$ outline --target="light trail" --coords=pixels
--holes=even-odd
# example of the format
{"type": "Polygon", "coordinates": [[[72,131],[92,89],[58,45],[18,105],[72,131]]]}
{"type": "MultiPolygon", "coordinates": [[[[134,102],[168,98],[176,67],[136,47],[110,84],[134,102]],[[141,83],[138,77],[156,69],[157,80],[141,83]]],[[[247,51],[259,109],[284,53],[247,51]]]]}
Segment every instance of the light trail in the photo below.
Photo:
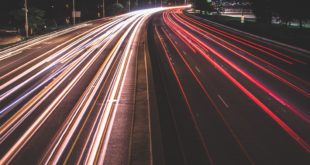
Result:
{"type": "Polygon", "coordinates": [[[165,45],[161,38],[159,33],[158,32],[157,28],[155,26],[155,31],[158,37],[162,47],[163,47],[165,54],[166,57],[170,67],[177,82],[180,90],[188,108],[191,115],[191,118],[195,126],[195,128],[197,132],[199,135],[199,139],[201,142],[203,146],[206,156],[207,156],[210,163],[211,164],[213,165],[214,163],[214,162],[210,154],[210,152],[206,143],[206,141],[203,136],[198,124],[191,106],[188,100],[188,98],[184,90],[184,88],[176,71],[170,59],[169,54],[165,45]]]}
{"type": "Polygon", "coordinates": [[[204,24],[201,23],[187,16],[182,14],[182,15],[174,16],[185,18],[181,21],[184,22],[188,22],[198,25],[198,26],[192,26],[194,25],[190,26],[195,29],[195,31],[218,44],[223,43],[227,44],[228,46],[226,46],[222,44],[220,45],[222,46],[228,50],[229,50],[235,54],[249,61],[251,60],[232,49],[233,48],[237,49],[237,51],[240,51],[258,60],[263,63],[267,66],[270,66],[275,69],[283,73],[284,74],[294,78],[308,85],[310,85],[310,82],[308,82],[282,69],[258,56],[237,46],[226,41],[209,32],[198,27],[199,26],[200,26],[204,27],[204,24]],[[216,39],[216,40],[210,38],[210,36],[216,39]],[[221,42],[219,42],[215,41],[218,40],[221,42]],[[229,46],[232,47],[232,48],[227,47],[229,46]]]}
{"type": "Polygon", "coordinates": [[[235,78],[228,72],[217,62],[212,58],[211,58],[209,53],[205,52],[210,52],[217,57],[234,69],[258,87],[270,95],[276,100],[285,106],[286,106],[291,110],[298,116],[308,122],[310,117],[296,109],[286,101],[282,99],[276,94],[265,86],[260,82],[243,70],[230,60],[229,60],[205,43],[200,39],[184,28],[179,25],[186,26],[191,29],[195,31],[193,27],[185,22],[178,20],[180,17],[176,17],[174,12],[168,13],[170,12],[164,12],[163,17],[164,21],[167,25],[176,35],[184,40],[189,41],[186,43],[191,45],[191,49],[193,48],[216,68],[221,73],[240,89],[245,94],[254,102],[270,117],[276,122],[302,147],[308,152],[310,151],[310,148],[307,142],[300,136],[289,126],[281,119],[259,99],[245,87],[235,78]],[[178,23],[172,19],[175,18],[178,22],[178,23]]]}
{"type": "MultiPolygon", "coordinates": [[[[64,59],[73,54],[79,55],[78,54],[79,52],[90,47],[93,44],[101,40],[103,40],[107,38],[109,34],[111,34],[115,32],[114,28],[108,31],[107,30],[116,23],[117,25],[115,28],[121,28],[122,24],[118,24],[123,20],[117,20],[110,23],[99,28],[97,26],[96,30],[92,29],[84,33],[80,36],[75,37],[72,39],[78,39],[67,46],[51,55],[47,58],[33,66],[6,82],[1,85],[0,88],[2,90],[10,85],[15,82],[19,80],[33,71],[44,64],[53,61],[52,63],[48,65],[45,69],[38,73],[36,75],[26,81],[30,81],[33,79],[41,73],[60,62],[63,63],[62,59],[64,59]],[[97,38],[90,38],[88,37],[95,37],[97,38]],[[107,32],[105,33],[102,35],[103,32],[107,32]],[[101,36],[100,37],[96,37],[97,36],[101,36]]],[[[18,70],[22,69],[25,65],[22,66],[17,68],[12,71],[9,72],[3,76],[3,78],[7,76],[12,74],[18,70]]],[[[10,90],[13,91],[13,92],[17,90],[27,82],[23,82],[23,84],[19,84],[18,86],[10,90]]],[[[0,100],[3,100],[8,95],[12,93],[12,92],[7,93],[9,94],[2,94],[0,98],[0,100]]],[[[95,51],[96,47],[94,47],[95,51]]],[[[46,55],[46,53],[42,55],[46,55]]]]}
{"type": "MultiPolygon", "coordinates": [[[[292,104],[282,98],[277,94],[273,91],[269,89],[260,82],[241,69],[235,64],[231,62],[226,58],[213,50],[213,49],[206,45],[201,42],[199,43],[203,45],[203,47],[209,50],[211,49],[213,53],[217,55],[219,57],[224,61],[237,70],[255,84],[261,89],[267,93],[272,97],[279,102],[284,106],[285,106],[293,112],[302,119],[308,123],[310,123],[310,116],[300,111],[292,104]]],[[[268,70],[264,67],[249,59],[245,57],[237,52],[214,40],[210,39],[223,47],[229,50],[235,54],[249,62],[251,64],[262,70],[273,77],[279,80],[293,89],[299,92],[307,97],[310,97],[310,93],[307,92],[293,84],[289,82],[285,79],[268,70]]],[[[185,24],[189,27],[193,28],[195,29],[191,29],[195,31],[196,29],[195,27],[189,24],[183,23],[185,24]]],[[[206,36],[199,32],[198,33],[200,34],[204,36],[206,36]]]]}
{"type": "Polygon", "coordinates": [[[61,35],[68,33],[73,31],[84,27],[89,26],[89,24],[82,24],[70,28],[49,34],[36,38],[22,44],[0,51],[0,61],[4,60],[8,58],[10,58],[18,54],[17,52],[20,52],[31,47],[41,43],[45,41],[61,35]]]}
{"type": "MultiPolygon", "coordinates": [[[[102,25],[93,28],[40,55],[6,73],[0,78],[6,80],[0,87],[2,91],[0,97],[1,101],[9,101],[0,110],[1,118],[9,114],[11,114],[0,127],[0,144],[4,144],[17,128],[21,128],[25,120],[32,116],[33,112],[37,111],[48,102],[46,106],[33,121],[30,126],[23,131],[14,144],[6,151],[1,159],[0,164],[11,162],[20,152],[23,148],[54,113],[58,113],[60,107],[73,90],[84,78],[99,59],[104,59],[96,73],[81,95],[63,124],[53,139],[46,152],[40,162],[44,164],[53,163],[59,163],[62,161],[61,157],[66,156],[65,163],[69,158],[71,153],[66,153],[66,148],[70,148],[71,141],[75,138],[74,134],[81,131],[80,124],[85,123],[84,118],[90,110],[97,113],[94,121],[92,121],[92,128],[87,136],[87,140],[77,161],[92,164],[101,164],[104,160],[106,150],[111,130],[118,107],[118,102],[120,99],[129,67],[129,63],[132,59],[134,54],[138,53],[137,45],[142,31],[141,27],[147,22],[150,16],[157,12],[178,7],[171,7],[169,8],[156,8],[137,11],[112,18],[107,22],[102,25]],[[93,110],[95,104],[94,100],[98,97],[97,94],[102,95],[104,102],[99,108],[93,110]],[[60,89],[62,90],[51,100],[48,99],[60,89]],[[101,92],[104,84],[109,89],[101,92]],[[110,52],[110,48],[116,41],[116,44],[110,52]],[[118,68],[112,72],[113,66],[118,68]],[[111,78],[112,78],[108,83],[104,83],[111,78]],[[20,93],[21,90],[25,90],[25,92],[20,93]]],[[[20,51],[62,34],[70,32],[71,31],[65,31],[60,34],[50,35],[46,38],[35,40],[25,44],[23,48],[15,47],[20,51]]],[[[1,56],[1,60],[8,60],[14,57],[12,54],[5,54],[1,56]]]]}
{"type": "MultiPolygon", "coordinates": [[[[267,66],[270,66],[275,69],[279,71],[285,75],[287,75],[294,78],[295,80],[293,81],[300,81],[305,84],[310,86],[310,82],[304,80],[300,78],[295,75],[290,73],[271,63],[256,55],[245,50],[240,47],[230,43],[223,39],[222,39],[211,33],[210,33],[202,28],[199,27],[205,27],[205,25],[183,14],[178,15],[178,16],[183,18],[183,21],[181,22],[189,22],[199,26],[191,26],[194,28],[201,32],[206,34],[201,34],[209,39],[212,39],[210,36],[215,38],[217,40],[211,40],[215,42],[218,40],[223,43],[227,44],[227,45],[240,51],[258,60],[263,63],[267,66]]],[[[208,30],[212,30],[210,31],[217,33],[214,30],[209,28],[208,30]]],[[[225,48],[231,50],[226,45],[225,48]]],[[[233,52],[236,54],[240,54],[241,53],[235,53],[235,52],[236,51],[231,51],[233,52]]],[[[224,46],[222,43],[221,46],[224,46]]],[[[219,43],[218,41],[217,43],[219,43]]]]}
{"type": "MultiPolygon", "coordinates": [[[[205,44],[201,41],[195,38],[194,39],[194,40],[207,50],[211,50],[215,55],[227,63],[240,73],[246,77],[249,80],[255,84],[269,95],[291,111],[303,120],[308,123],[310,123],[310,117],[308,114],[304,113],[296,108],[296,106],[291,103],[287,100],[283,99],[280,95],[270,89],[245,71],[243,70],[234,63],[232,62],[227,58],[217,52],[209,46],[205,44]]],[[[213,41],[224,48],[228,49],[230,51],[248,62],[258,68],[287,85],[293,89],[299,92],[305,96],[309,98],[310,97],[310,93],[302,89],[290,82],[284,78],[270,71],[263,66],[260,65],[252,60],[229,48],[219,42],[209,38],[212,42],[213,41]]],[[[197,28],[178,18],[174,15],[171,15],[177,20],[184,25],[188,27],[192,30],[205,37],[207,37],[197,28]]],[[[173,25],[177,26],[176,24],[173,25]]],[[[223,42],[222,39],[221,42],[223,42]]]]}
{"type": "Polygon", "coordinates": [[[211,30],[216,33],[231,39],[240,43],[247,46],[265,53],[277,59],[287,63],[289,64],[293,64],[293,62],[292,61],[296,62],[303,64],[307,64],[306,63],[302,61],[287,55],[280,52],[267,47],[260,44],[258,44],[243,38],[229,33],[219,29],[213,27],[206,24],[202,24],[200,23],[199,25],[210,30],[211,30]],[[283,57],[278,57],[281,56],[283,57]],[[287,61],[290,60],[291,60],[291,61],[287,61]]]}
{"type": "MultiPolygon", "coordinates": [[[[86,110],[91,106],[91,102],[105,77],[105,76],[113,62],[116,57],[117,53],[120,49],[120,45],[123,43],[126,36],[124,34],[120,41],[122,41],[123,42],[118,42],[114,49],[113,49],[105,62],[104,62],[94,78],[87,89],[84,93],[83,96],[79,102],[78,106],[74,110],[75,114],[73,115],[71,120],[66,124],[65,123],[66,127],[62,132],[62,134],[57,142],[53,147],[52,151],[48,154],[48,158],[44,161],[48,162],[53,161],[52,162],[56,163],[63,152],[65,148],[68,144],[67,144],[70,138],[71,139],[73,134],[76,130],[78,125],[81,121],[82,118],[87,111],[86,110]],[[51,159],[54,154],[54,153],[57,148],[58,148],[57,152],[54,159],[52,160],[51,159]],[[61,141],[62,142],[61,146],[59,146],[61,141]],[[74,123],[73,121],[74,118],[74,123]]],[[[127,33],[127,35],[130,30],[130,28],[127,33]]]]}
{"type": "Polygon", "coordinates": [[[243,145],[240,140],[238,136],[225,118],[223,114],[220,110],[216,104],[214,100],[207,91],[207,90],[197,75],[193,70],[190,65],[183,56],[179,49],[178,48],[173,42],[166,31],[162,28],[162,32],[163,31],[165,35],[173,46],[176,51],[181,58],[184,63],[191,74],[195,79],[204,93],[210,101],[212,105],[223,121],[225,125],[230,132],[234,139],[237,143],[248,160],[251,164],[254,164],[254,162],[251,157],[248,153],[243,145]]]}

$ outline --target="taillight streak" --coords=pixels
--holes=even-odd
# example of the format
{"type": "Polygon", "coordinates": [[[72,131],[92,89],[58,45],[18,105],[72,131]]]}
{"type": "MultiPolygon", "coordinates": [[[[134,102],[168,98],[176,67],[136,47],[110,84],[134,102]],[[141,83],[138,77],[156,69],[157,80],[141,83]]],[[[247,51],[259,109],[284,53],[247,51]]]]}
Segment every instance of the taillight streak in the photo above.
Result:
{"type": "MultiPolygon", "coordinates": [[[[291,103],[284,99],[276,93],[273,91],[269,89],[260,82],[238,67],[237,65],[230,61],[222,55],[217,52],[210,47],[203,43],[197,38],[196,38],[192,40],[196,40],[200,45],[208,50],[209,50],[216,55],[221,59],[227,63],[236,70],[265,92],[280,103],[281,104],[286,107],[290,110],[296,115],[308,123],[310,123],[310,119],[309,115],[306,114],[301,111],[295,106],[291,103]]],[[[208,38],[211,40],[221,46],[225,48],[253,65],[257,67],[278,80],[287,85],[298,92],[309,98],[310,98],[310,94],[302,89],[291,83],[285,79],[279,76],[260,65],[252,60],[246,57],[226,46],[211,38],[208,38]]],[[[175,19],[192,30],[196,32],[205,37],[207,36],[204,34],[192,25],[191,25],[186,22],[184,22],[175,17],[175,19]]]]}
{"type": "Polygon", "coordinates": [[[163,42],[157,29],[157,27],[155,27],[155,31],[163,49],[165,53],[165,55],[169,64],[169,66],[171,69],[175,78],[176,78],[177,82],[182,94],[188,108],[193,122],[196,130],[199,136],[199,138],[202,143],[204,149],[210,162],[210,164],[214,164],[206,144],[205,139],[204,139],[197,122],[193,113],[193,111],[191,107],[183,87],[181,82],[173,65],[170,60],[168,52],[166,47],[163,42]]]}
{"type": "MultiPolygon", "coordinates": [[[[181,15],[180,15],[179,19],[182,19],[194,28],[201,32],[200,34],[204,36],[208,35],[213,37],[230,46],[244,53],[245,53],[250,56],[271,67],[287,75],[298,80],[307,85],[310,85],[310,83],[309,82],[302,79],[301,78],[294,75],[293,74],[286,71],[265,60],[260,57],[257,56],[235,45],[228,42],[205,30],[197,26],[193,26],[193,24],[200,25],[201,23],[188,19],[181,15]],[[190,21],[191,23],[187,22],[190,21]],[[204,33],[206,34],[201,34],[204,33]],[[183,18],[180,18],[181,17],[183,18]]],[[[208,38],[212,39],[209,37],[208,37],[208,38]]],[[[214,41],[213,39],[212,41],[214,41]]],[[[218,41],[217,43],[219,43],[218,41]]],[[[221,45],[223,45],[222,43],[221,45]]],[[[238,54],[240,54],[239,52],[238,54]]]]}
{"type": "Polygon", "coordinates": [[[223,120],[224,124],[231,134],[236,142],[239,146],[242,151],[248,160],[252,164],[254,164],[253,160],[251,158],[245,148],[242,144],[239,138],[230,126],[226,120],[224,116],[217,106],[212,98],[208,92],[203,84],[197,76],[191,67],[175,44],[174,44],[172,40],[168,35],[166,31],[162,28],[162,30],[167,37],[170,42],[173,46],[177,53],[179,55],[186,67],[199,85],[200,87],[211,103],[213,107],[219,115],[222,120],[223,120]]]}
{"type": "MultiPolygon", "coordinates": [[[[228,79],[234,84],[245,94],[256,104],[270,117],[283,128],[283,130],[287,132],[298,144],[308,152],[310,152],[310,148],[306,141],[302,138],[291,128],[282,120],[276,115],[263,103],[247,89],[239,82],[233,77],[217,63],[206,54],[203,50],[197,46],[199,45],[191,45],[207,60],[219,71],[228,79]]],[[[176,34],[179,32],[183,32],[183,34],[195,41],[201,46],[205,48],[210,51],[228,64],[255,84],[268,92],[271,92],[259,82],[243,71],[238,67],[231,62],[224,58],[224,57],[214,50],[195,37],[187,31],[174,23],[174,24],[168,21],[172,21],[171,18],[166,19],[167,15],[163,15],[164,21],[172,31],[176,34]],[[178,31],[174,30],[178,28],[178,31]]]]}
{"type": "Polygon", "coordinates": [[[231,39],[235,41],[248,46],[255,49],[265,53],[274,57],[280,60],[289,64],[293,64],[292,62],[275,55],[276,54],[281,56],[296,62],[303,64],[308,64],[302,61],[291,57],[275,50],[269,48],[253,42],[235,35],[231,34],[221,30],[215,28],[205,24],[202,24],[188,17],[188,19],[190,19],[194,22],[195,22],[201,26],[203,26],[203,27],[213,31],[221,35],[231,39]],[[276,53],[275,54],[271,54],[274,53],[276,53]],[[268,52],[269,50],[270,52],[268,52]],[[271,51],[272,53],[270,53],[271,51]]]}

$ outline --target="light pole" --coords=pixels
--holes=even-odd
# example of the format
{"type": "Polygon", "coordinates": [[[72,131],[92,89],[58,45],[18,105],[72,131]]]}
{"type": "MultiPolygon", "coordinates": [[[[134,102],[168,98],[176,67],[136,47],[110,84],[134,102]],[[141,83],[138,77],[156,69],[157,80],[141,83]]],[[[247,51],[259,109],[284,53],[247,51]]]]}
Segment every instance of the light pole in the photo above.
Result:
{"type": "Polygon", "coordinates": [[[103,0],[102,5],[102,17],[105,17],[105,4],[104,6],[105,0],[103,0]]]}
{"type": "Polygon", "coordinates": [[[26,37],[27,39],[29,35],[28,34],[28,27],[29,29],[28,25],[29,27],[28,22],[28,11],[27,4],[27,0],[25,0],[24,6],[25,14],[25,27],[26,37]]]}
{"type": "Polygon", "coordinates": [[[75,0],[72,1],[73,5],[73,10],[72,8],[73,12],[72,14],[73,18],[73,25],[75,25],[75,0]]]}

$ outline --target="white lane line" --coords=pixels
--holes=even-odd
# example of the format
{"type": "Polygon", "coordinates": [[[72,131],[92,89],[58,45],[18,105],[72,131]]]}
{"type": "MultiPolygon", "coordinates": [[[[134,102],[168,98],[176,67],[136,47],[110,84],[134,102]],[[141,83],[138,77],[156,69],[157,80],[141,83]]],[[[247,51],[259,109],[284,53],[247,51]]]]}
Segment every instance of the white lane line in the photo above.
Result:
{"type": "Polygon", "coordinates": [[[195,68],[200,74],[200,71],[198,67],[196,65],[195,68]]]}
{"type": "MultiPolygon", "coordinates": [[[[148,54],[145,52],[144,52],[145,71],[146,77],[146,85],[147,95],[147,99],[146,97],[148,106],[147,108],[148,112],[148,121],[149,137],[149,145],[150,149],[149,147],[150,157],[150,165],[153,165],[153,151],[152,153],[153,149],[152,140],[151,121],[151,114],[150,101],[149,84],[149,80],[148,76],[149,77],[148,73],[147,56],[148,54]]],[[[145,51],[146,51],[147,47],[146,49],[146,44],[143,46],[145,47],[144,50],[145,51]]]]}
{"type": "Polygon", "coordinates": [[[221,101],[222,101],[226,108],[229,108],[229,106],[220,95],[217,95],[221,101]]]}

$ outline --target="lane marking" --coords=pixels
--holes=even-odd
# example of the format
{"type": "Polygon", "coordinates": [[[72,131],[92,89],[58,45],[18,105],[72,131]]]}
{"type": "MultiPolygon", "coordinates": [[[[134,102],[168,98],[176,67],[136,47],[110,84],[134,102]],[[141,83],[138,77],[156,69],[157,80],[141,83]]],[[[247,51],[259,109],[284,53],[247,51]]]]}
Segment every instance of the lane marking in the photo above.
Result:
{"type": "Polygon", "coordinates": [[[200,74],[200,71],[198,67],[196,65],[195,68],[200,74]]]}
{"type": "Polygon", "coordinates": [[[227,108],[229,108],[229,106],[220,95],[217,95],[222,102],[225,106],[227,108]]]}
{"type": "Polygon", "coordinates": [[[144,55],[145,68],[146,82],[147,97],[147,101],[148,107],[147,106],[148,114],[148,121],[149,137],[149,144],[150,150],[149,148],[150,156],[150,165],[153,165],[153,154],[152,150],[153,152],[152,138],[151,121],[151,108],[150,101],[149,84],[149,80],[147,60],[147,56],[148,54],[146,52],[146,44],[144,44],[144,52],[145,50],[144,55]]]}

